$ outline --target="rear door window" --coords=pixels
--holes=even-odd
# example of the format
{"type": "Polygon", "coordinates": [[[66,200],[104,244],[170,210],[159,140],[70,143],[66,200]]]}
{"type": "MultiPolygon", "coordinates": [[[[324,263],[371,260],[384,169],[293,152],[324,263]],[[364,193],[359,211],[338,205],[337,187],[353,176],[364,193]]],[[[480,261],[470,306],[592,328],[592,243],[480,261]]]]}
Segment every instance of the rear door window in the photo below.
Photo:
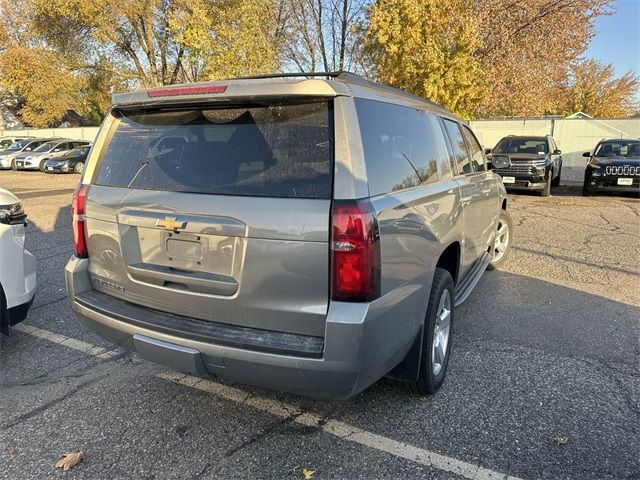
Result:
{"type": "Polygon", "coordinates": [[[450,142],[450,146],[452,150],[454,163],[457,165],[458,174],[466,174],[473,173],[472,166],[463,135],[457,122],[446,119],[442,119],[446,131],[450,142]]]}
{"type": "Polygon", "coordinates": [[[356,98],[355,103],[364,151],[370,195],[375,196],[438,181],[438,156],[433,140],[431,124],[428,113],[418,109],[370,100],[356,98]]]}
{"type": "Polygon", "coordinates": [[[331,102],[320,101],[307,103],[261,106],[245,106],[229,108],[176,110],[144,110],[116,112],[118,119],[112,128],[107,145],[102,153],[95,182],[99,185],[139,189],[227,195],[330,199],[332,188],[333,153],[333,111],[331,102]]]}

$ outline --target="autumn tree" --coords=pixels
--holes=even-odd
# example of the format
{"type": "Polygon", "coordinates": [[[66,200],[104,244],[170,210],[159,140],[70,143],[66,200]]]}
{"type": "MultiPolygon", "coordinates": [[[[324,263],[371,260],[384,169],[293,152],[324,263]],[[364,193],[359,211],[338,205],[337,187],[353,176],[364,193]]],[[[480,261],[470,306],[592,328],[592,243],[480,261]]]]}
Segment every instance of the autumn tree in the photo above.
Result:
{"type": "Polygon", "coordinates": [[[362,71],[362,46],[359,42],[358,30],[364,19],[366,8],[370,5],[370,0],[280,0],[282,18],[284,22],[283,51],[284,61],[291,68],[302,72],[347,70],[362,71]]]}
{"type": "Polygon", "coordinates": [[[209,0],[190,0],[183,8],[171,10],[168,17],[168,29],[174,40],[183,50],[180,65],[181,81],[192,81],[225,78],[272,72],[280,67],[284,26],[283,10],[277,0],[230,0],[213,2],[209,0]]]}
{"type": "Polygon", "coordinates": [[[558,90],[570,75],[570,66],[585,50],[594,33],[593,19],[612,12],[613,0],[403,0],[377,0],[370,9],[365,40],[374,75],[381,80],[430,98],[465,116],[505,116],[538,115],[555,112],[560,108],[558,90]]]}
{"type": "Polygon", "coordinates": [[[612,64],[606,64],[590,59],[571,65],[570,77],[564,90],[564,113],[582,112],[595,117],[624,117],[632,115],[639,107],[638,103],[635,99],[640,84],[640,80],[635,72],[629,71],[619,78],[615,77],[614,69],[612,64]]]}
{"type": "Polygon", "coordinates": [[[479,31],[481,26],[476,22],[470,3],[466,0],[379,0],[371,7],[366,35],[366,51],[379,79],[394,86],[425,97],[442,104],[462,115],[468,117],[482,98],[484,81],[479,60],[474,55],[480,46],[479,31]]]}
{"type": "Polygon", "coordinates": [[[33,110],[28,106],[36,101],[36,92],[47,93],[49,85],[37,85],[53,78],[60,78],[60,88],[66,85],[74,89],[74,102],[66,94],[61,97],[69,101],[68,106],[94,121],[102,115],[112,91],[157,86],[167,84],[269,72],[280,68],[282,42],[278,37],[284,30],[280,16],[280,0],[0,0],[0,60],[5,70],[1,73],[5,90],[21,92],[30,120],[37,110],[42,112],[39,122],[47,118],[54,122],[60,118],[60,110],[39,99],[33,110]],[[25,55],[25,63],[35,60],[29,52],[46,52],[38,66],[42,75],[30,80],[29,87],[21,84],[20,55],[25,55]]]}
{"type": "Polygon", "coordinates": [[[46,127],[63,117],[68,110],[73,109],[81,110],[82,104],[81,92],[83,87],[83,79],[71,74],[59,60],[58,56],[54,53],[45,49],[14,46],[5,49],[0,58],[0,85],[8,92],[22,96],[25,105],[20,112],[24,123],[38,127],[46,127]]]}
{"type": "Polygon", "coordinates": [[[475,55],[481,64],[487,87],[487,94],[474,114],[478,116],[520,116],[556,113],[560,107],[559,103],[558,88],[569,76],[572,63],[584,52],[595,32],[593,20],[599,16],[613,13],[614,0],[479,0],[471,3],[474,7],[474,14],[482,26],[479,31],[480,43],[475,55]]]}
{"type": "Polygon", "coordinates": [[[271,36],[274,14],[277,10],[276,0],[30,0],[32,7],[32,17],[46,38],[58,38],[57,32],[65,30],[67,24],[71,24],[88,39],[94,52],[116,55],[122,76],[137,79],[142,86],[149,87],[197,79],[205,71],[205,77],[270,70],[277,64],[277,44],[271,36]]]}

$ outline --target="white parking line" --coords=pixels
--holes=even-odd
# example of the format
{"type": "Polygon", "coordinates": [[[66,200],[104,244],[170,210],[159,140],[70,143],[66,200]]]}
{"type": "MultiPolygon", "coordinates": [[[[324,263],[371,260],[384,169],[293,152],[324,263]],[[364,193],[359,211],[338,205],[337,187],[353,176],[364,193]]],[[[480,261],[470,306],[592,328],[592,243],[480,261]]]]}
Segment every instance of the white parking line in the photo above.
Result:
{"type": "Polygon", "coordinates": [[[520,480],[519,478],[485,468],[420,448],[360,429],[345,423],[333,420],[328,420],[324,423],[321,417],[313,413],[303,412],[296,406],[263,397],[250,396],[247,392],[209,380],[178,373],[164,373],[157,377],[203,391],[231,401],[241,403],[256,409],[282,418],[291,417],[293,421],[302,425],[318,427],[325,432],[334,436],[426,466],[453,473],[470,480],[520,480]]]}
{"type": "Polygon", "coordinates": [[[61,335],[23,323],[21,323],[16,325],[12,328],[23,333],[42,339],[65,346],[72,349],[80,351],[90,356],[94,356],[100,359],[109,359],[115,357],[118,353],[117,351],[109,350],[75,339],[61,335]]]}
{"type": "MultiPolygon", "coordinates": [[[[341,439],[352,442],[426,466],[449,472],[470,480],[522,480],[517,477],[498,472],[395,440],[334,420],[326,420],[315,414],[301,411],[298,407],[264,397],[252,396],[245,391],[209,380],[174,372],[167,372],[156,377],[215,395],[224,399],[249,406],[257,410],[282,418],[291,417],[293,421],[302,425],[316,427],[341,439]]],[[[19,324],[12,328],[24,333],[68,347],[102,359],[112,358],[118,353],[97,346],[26,324],[19,324]]]]}

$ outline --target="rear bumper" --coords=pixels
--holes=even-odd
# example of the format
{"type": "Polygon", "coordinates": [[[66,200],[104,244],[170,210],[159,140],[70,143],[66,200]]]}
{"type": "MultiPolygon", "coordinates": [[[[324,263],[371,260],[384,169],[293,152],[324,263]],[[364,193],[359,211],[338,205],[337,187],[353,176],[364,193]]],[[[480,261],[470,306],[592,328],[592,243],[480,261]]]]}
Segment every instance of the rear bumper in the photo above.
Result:
{"type": "Polygon", "coordinates": [[[3,279],[4,284],[6,307],[6,311],[1,313],[2,322],[0,325],[0,333],[9,334],[9,327],[21,322],[25,319],[33,301],[36,290],[36,260],[34,256],[24,248],[20,253],[21,244],[13,243],[6,243],[4,248],[14,246],[18,247],[16,252],[6,251],[7,258],[15,258],[22,253],[23,261],[16,266],[15,262],[12,266],[12,275],[3,279]]]}
{"type": "MultiPolygon", "coordinates": [[[[425,313],[414,317],[410,315],[399,316],[393,308],[401,298],[383,298],[368,304],[331,302],[327,315],[325,334],[319,358],[312,358],[308,355],[279,353],[256,348],[250,344],[244,347],[220,340],[206,341],[195,336],[143,323],[143,318],[153,315],[155,311],[123,302],[124,307],[129,306],[129,315],[138,315],[137,319],[121,315],[114,306],[112,297],[96,292],[92,289],[87,271],[88,260],[72,257],[66,268],[67,288],[72,307],[82,322],[101,336],[149,360],[189,373],[205,373],[257,386],[311,396],[340,399],[348,398],[360,392],[386,374],[402,360],[412,345],[425,313]],[[94,299],[93,305],[86,302],[87,294],[94,299]]],[[[426,285],[416,284],[405,289],[401,294],[406,296],[403,311],[411,302],[424,303],[426,285]]],[[[276,335],[288,335],[269,332],[276,335]]]]}
{"type": "Polygon", "coordinates": [[[29,310],[33,302],[34,296],[32,295],[30,299],[26,302],[15,306],[6,310],[6,314],[2,316],[2,324],[0,324],[0,333],[7,335],[9,335],[9,327],[13,326],[21,322],[26,319],[29,310]]]}

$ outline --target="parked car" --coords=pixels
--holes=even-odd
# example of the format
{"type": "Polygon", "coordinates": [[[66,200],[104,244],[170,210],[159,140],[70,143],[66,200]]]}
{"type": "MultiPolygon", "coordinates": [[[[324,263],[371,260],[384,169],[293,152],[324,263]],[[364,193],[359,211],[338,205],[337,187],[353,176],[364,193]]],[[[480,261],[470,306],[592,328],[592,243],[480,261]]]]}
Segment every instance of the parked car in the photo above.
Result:
{"type": "Polygon", "coordinates": [[[589,159],[585,172],[583,186],[583,195],[588,196],[596,192],[623,192],[640,193],[640,139],[607,139],[598,143],[593,152],[585,152],[582,156],[589,159]]]}
{"type": "Polygon", "coordinates": [[[76,140],[62,139],[56,139],[42,144],[37,148],[31,152],[22,153],[16,156],[13,161],[12,166],[13,170],[37,170],[44,171],[45,162],[50,159],[59,157],[64,155],[71,149],[89,144],[89,142],[76,140]]]}
{"type": "Polygon", "coordinates": [[[37,138],[35,139],[26,139],[17,141],[4,150],[0,152],[0,170],[12,168],[13,159],[19,154],[31,152],[47,141],[52,140],[49,138],[37,138]]]}
{"type": "Polygon", "coordinates": [[[543,196],[550,196],[552,187],[560,186],[562,166],[562,155],[552,136],[517,136],[511,135],[501,139],[490,153],[489,158],[494,154],[510,155],[512,165],[508,168],[495,170],[502,178],[507,189],[528,189],[540,191],[543,196]]]}
{"type": "Polygon", "coordinates": [[[250,78],[156,89],[114,96],[114,104],[101,129],[72,202],[75,252],[66,267],[67,292],[73,309],[90,329],[145,358],[187,372],[207,373],[265,387],[315,396],[342,398],[353,396],[387,374],[417,393],[433,393],[442,385],[450,356],[455,307],[468,297],[486,268],[504,263],[512,240],[512,223],[506,211],[506,193],[499,176],[487,169],[483,150],[469,127],[442,106],[351,74],[335,73],[328,79],[250,78]]]}
{"type": "Polygon", "coordinates": [[[53,159],[47,160],[44,165],[44,171],[47,173],[74,173],[81,174],[84,169],[85,162],[90,151],[91,145],[85,145],[83,146],[77,147],[69,151],[63,156],[53,159]]]}
{"type": "Polygon", "coordinates": [[[10,327],[24,320],[34,297],[36,284],[36,258],[24,248],[25,235],[26,215],[18,198],[7,190],[0,189],[0,332],[8,336],[10,327]]]}
{"type": "Polygon", "coordinates": [[[32,137],[22,136],[7,136],[3,137],[0,137],[0,151],[2,151],[6,149],[16,142],[18,141],[27,139],[32,137]]]}

